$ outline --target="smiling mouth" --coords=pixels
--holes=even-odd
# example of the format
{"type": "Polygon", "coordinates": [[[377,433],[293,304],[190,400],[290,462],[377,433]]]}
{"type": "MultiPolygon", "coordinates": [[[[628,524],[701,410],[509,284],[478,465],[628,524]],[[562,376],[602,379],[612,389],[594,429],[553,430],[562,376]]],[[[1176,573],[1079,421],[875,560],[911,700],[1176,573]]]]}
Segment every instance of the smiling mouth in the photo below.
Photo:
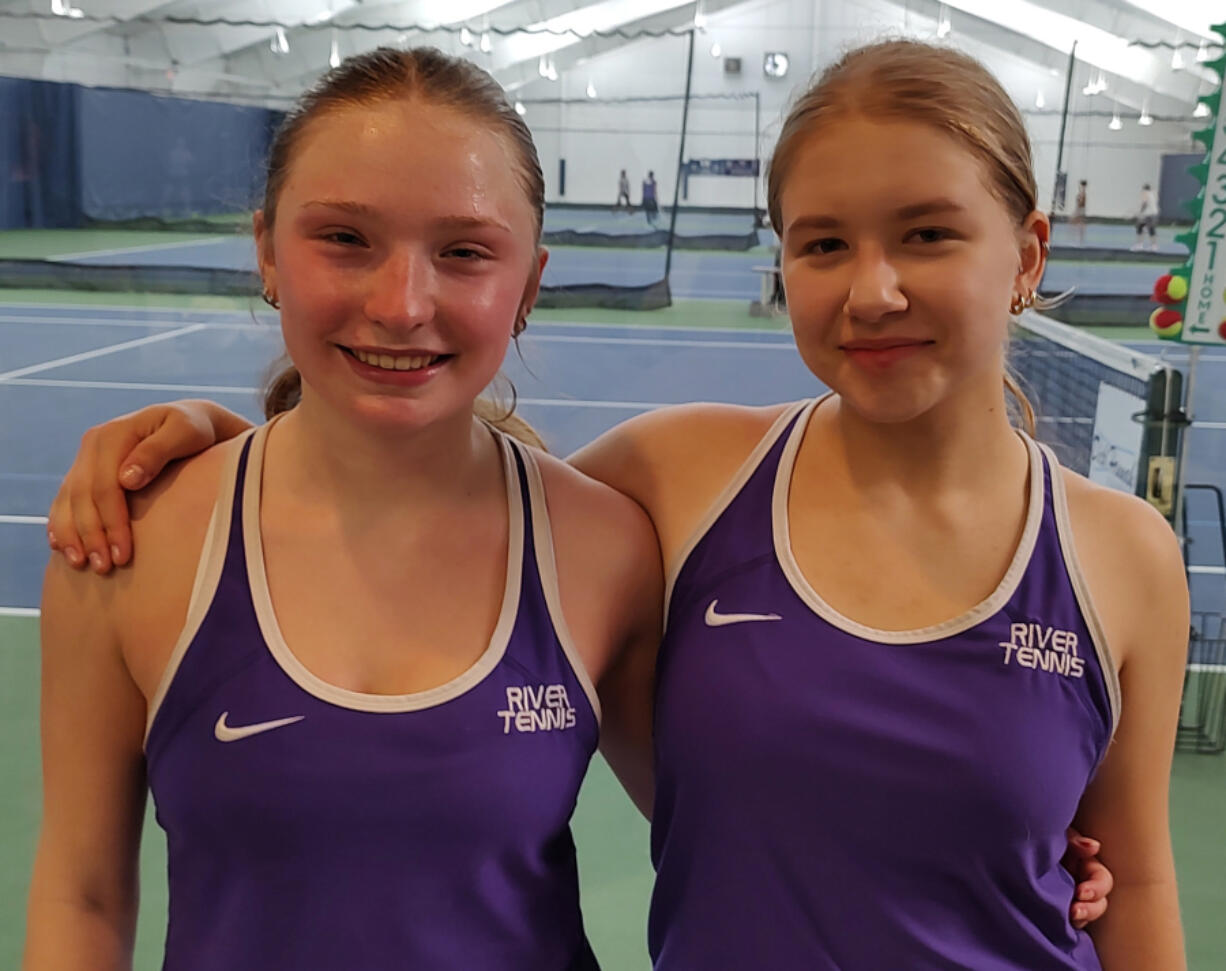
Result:
{"type": "Polygon", "coordinates": [[[342,351],[364,364],[388,371],[413,371],[420,370],[440,364],[451,359],[455,355],[447,354],[417,354],[397,355],[362,351],[338,345],[342,351]]]}

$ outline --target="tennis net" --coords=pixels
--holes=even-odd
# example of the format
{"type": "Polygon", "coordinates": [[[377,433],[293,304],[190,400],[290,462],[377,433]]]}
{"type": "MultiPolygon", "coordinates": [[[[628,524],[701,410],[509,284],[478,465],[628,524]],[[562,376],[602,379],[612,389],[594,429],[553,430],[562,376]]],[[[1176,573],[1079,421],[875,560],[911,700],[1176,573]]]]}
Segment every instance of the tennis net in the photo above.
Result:
{"type": "Polygon", "coordinates": [[[1161,359],[1087,333],[1034,312],[1026,312],[1018,321],[1009,352],[1009,365],[1035,407],[1039,439],[1052,447],[1063,464],[1094,481],[1150,498],[1169,518],[1174,514],[1182,427],[1182,373],[1161,359]]]}

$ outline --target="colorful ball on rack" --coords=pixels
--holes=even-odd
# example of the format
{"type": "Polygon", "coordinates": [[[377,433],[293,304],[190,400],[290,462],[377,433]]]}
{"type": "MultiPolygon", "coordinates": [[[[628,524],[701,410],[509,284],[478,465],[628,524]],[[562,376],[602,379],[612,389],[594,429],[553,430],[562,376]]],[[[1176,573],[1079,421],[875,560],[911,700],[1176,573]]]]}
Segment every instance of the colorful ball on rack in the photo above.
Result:
{"type": "Polygon", "coordinates": [[[1168,308],[1159,308],[1152,313],[1149,320],[1151,329],[1159,336],[1165,338],[1176,338],[1181,331],[1183,320],[1182,316],[1178,311],[1168,308]]]}
{"type": "Polygon", "coordinates": [[[1224,341],[1226,341],[1226,318],[1219,325],[1218,330],[1218,334],[1220,338],[1224,341]]]}
{"type": "Polygon", "coordinates": [[[1172,304],[1180,302],[1186,298],[1188,291],[1188,282],[1185,277],[1171,274],[1164,274],[1156,280],[1153,292],[1153,299],[1157,302],[1165,304],[1172,304]]]}

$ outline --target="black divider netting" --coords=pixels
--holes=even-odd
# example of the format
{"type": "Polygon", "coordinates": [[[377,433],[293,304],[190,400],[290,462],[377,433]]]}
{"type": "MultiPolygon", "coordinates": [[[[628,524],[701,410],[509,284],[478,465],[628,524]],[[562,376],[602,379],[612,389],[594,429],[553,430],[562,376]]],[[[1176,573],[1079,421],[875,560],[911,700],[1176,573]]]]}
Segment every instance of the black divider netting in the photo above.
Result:
{"type": "Polygon", "coordinates": [[[1038,439],[1052,447],[1060,461],[1072,470],[1144,495],[1149,459],[1155,456],[1177,457],[1181,427],[1178,417],[1182,391],[1181,373],[1160,360],[1030,312],[1020,319],[1009,347],[1009,366],[1036,410],[1038,439]]]}
{"type": "Polygon", "coordinates": [[[259,278],[253,271],[220,267],[191,266],[102,265],[53,260],[0,259],[0,288],[18,288],[108,292],[151,293],[174,293],[198,295],[241,296],[258,296],[260,292],[259,278]]]}

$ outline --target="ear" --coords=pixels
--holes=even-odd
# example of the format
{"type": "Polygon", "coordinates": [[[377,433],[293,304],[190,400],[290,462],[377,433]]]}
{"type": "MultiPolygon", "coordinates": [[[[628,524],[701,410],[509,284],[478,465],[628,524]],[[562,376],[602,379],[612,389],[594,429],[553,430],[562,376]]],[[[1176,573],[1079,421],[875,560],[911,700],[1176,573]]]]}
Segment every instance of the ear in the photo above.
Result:
{"type": "Polygon", "coordinates": [[[1048,216],[1043,212],[1035,210],[1028,215],[1017,231],[1019,259],[1019,268],[1016,280],[1017,292],[1028,294],[1037,291],[1045,269],[1051,237],[1051,225],[1048,216]]]}
{"type": "Polygon", "coordinates": [[[253,234],[256,248],[257,264],[263,287],[267,291],[276,292],[275,261],[272,240],[273,233],[271,227],[266,223],[263,210],[259,209],[254,212],[252,219],[253,234]]]}
{"type": "Polygon", "coordinates": [[[525,319],[531,313],[539,294],[543,272],[548,261],[549,253],[545,247],[538,246],[519,307],[516,322],[525,319]]]}

